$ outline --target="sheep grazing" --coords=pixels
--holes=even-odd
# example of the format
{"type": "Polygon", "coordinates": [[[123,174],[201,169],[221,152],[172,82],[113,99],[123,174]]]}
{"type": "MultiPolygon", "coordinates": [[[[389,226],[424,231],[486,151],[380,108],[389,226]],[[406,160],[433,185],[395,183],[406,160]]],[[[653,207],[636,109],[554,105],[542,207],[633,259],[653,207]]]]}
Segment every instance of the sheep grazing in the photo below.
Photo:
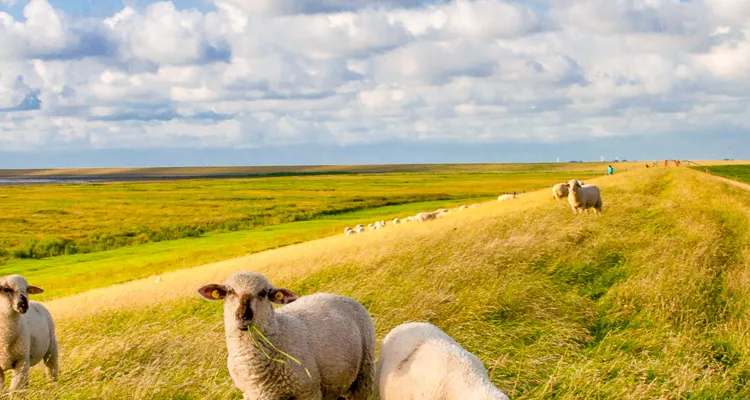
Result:
{"type": "Polygon", "coordinates": [[[432,212],[421,212],[423,213],[418,213],[415,218],[418,222],[425,222],[429,220],[435,219],[438,215],[432,212]]]}
{"type": "Polygon", "coordinates": [[[392,222],[394,226],[399,224],[401,222],[399,218],[394,218],[392,222]]]}
{"type": "Polygon", "coordinates": [[[209,284],[200,288],[197,293],[209,300],[224,300],[224,318],[229,372],[237,388],[241,390],[245,399],[337,399],[344,397],[353,400],[368,400],[374,390],[375,348],[375,328],[368,311],[354,299],[327,293],[320,293],[299,297],[288,289],[274,287],[263,275],[251,272],[236,272],[222,284],[209,284]],[[275,310],[273,304],[283,304],[275,310]]]}
{"type": "Polygon", "coordinates": [[[356,231],[351,228],[346,228],[345,232],[346,236],[350,236],[356,234],[356,231]]]}
{"type": "Polygon", "coordinates": [[[556,200],[567,197],[569,192],[568,187],[566,183],[558,183],[552,187],[553,198],[556,200]]]}
{"type": "Polygon", "coordinates": [[[480,203],[477,203],[473,204],[469,207],[471,208],[475,208],[481,206],[481,204],[480,203]]]}
{"type": "Polygon", "coordinates": [[[568,202],[574,213],[580,213],[591,208],[594,208],[596,214],[602,213],[602,200],[600,191],[598,187],[594,185],[581,184],[579,180],[572,179],[566,184],[569,190],[568,198],[568,202]]]}
{"type": "Polygon", "coordinates": [[[498,197],[498,201],[503,201],[507,200],[516,199],[517,197],[516,192],[511,193],[513,194],[505,194],[501,195],[498,197]]]}
{"type": "Polygon", "coordinates": [[[42,361],[47,369],[47,377],[56,382],[59,371],[58,356],[58,345],[52,316],[46,308],[37,302],[28,300],[28,295],[44,293],[42,289],[28,284],[25,278],[17,274],[0,278],[0,327],[0,392],[4,391],[4,378],[7,371],[14,371],[10,386],[11,393],[26,388],[28,384],[29,368],[42,361]]]}
{"type": "Polygon", "coordinates": [[[365,232],[365,228],[364,225],[360,224],[355,227],[355,231],[358,233],[363,233],[365,232]]]}
{"type": "Polygon", "coordinates": [[[465,205],[460,206],[458,209],[461,210],[465,210],[469,208],[469,206],[465,205]]]}
{"type": "Polygon", "coordinates": [[[415,220],[415,217],[414,216],[410,216],[408,217],[403,221],[407,223],[410,222],[411,222],[415,220]]]}
{"type": "Polygon", "coordinates": [[[467,351],[448,335],[432,324],[419,322],[401,324],[389,332],[383,340],[376,369],[376,398],[383,400],[425,400],[429,399],[460,400],[466,399],[479,400],[508,400],[507,396],[492,384],[483,363],[473,354],[467,351]]]}
{"type": "Polygon", "coordinates": [[[383,228],[387,225],[385,225],[385,221],[376,221],[374,225],[374,229],[378,230],[383,228]]]}

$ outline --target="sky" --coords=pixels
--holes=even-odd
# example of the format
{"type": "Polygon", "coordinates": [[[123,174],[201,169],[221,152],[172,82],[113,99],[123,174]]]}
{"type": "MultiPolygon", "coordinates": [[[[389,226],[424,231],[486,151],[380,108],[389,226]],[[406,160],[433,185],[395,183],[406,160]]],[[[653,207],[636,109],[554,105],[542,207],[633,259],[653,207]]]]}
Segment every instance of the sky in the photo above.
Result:
{"type": "Polygon", "coordinates": [[[750,142],[750,0],[458,0],[451,1],[401,0],[0,0],[0,168],[99,167],[177,165],[246,165],[439,162],[500,162],[573,160],[746,158],[750,142]]]}

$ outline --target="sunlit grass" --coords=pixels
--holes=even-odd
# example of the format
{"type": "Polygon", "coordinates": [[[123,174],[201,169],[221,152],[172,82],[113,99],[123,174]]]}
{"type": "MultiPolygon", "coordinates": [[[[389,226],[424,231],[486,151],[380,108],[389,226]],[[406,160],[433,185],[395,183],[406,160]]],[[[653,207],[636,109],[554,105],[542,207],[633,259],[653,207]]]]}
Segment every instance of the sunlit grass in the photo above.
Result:
{"type": "Polygon", "coordinates": [[[718,398],[749,398],[750,358],[750,264],[749,242],[750,194],[687,168],[633,172],[594,180],[603,189],[604,215],[574,215],[563,201],[553,201],[547,191],[526,194],[514,202],[494,202],[423,224],[414,224],[351,238],[340,235],[201,267],[167,273],[159,284],[147,279],[50,301],[47,305],[57,318],[62,354],[62,378],[58,386],[45,384],[41,368],[33,368],[31,399],[241,399],[228,375],[220,304],[201,300],[194,291],[204,283],[219,282],[236,270],[254,270],[265,274],[275,283],[305,294],[324,291],[352,296],[364,304],[374,317],[379,339],[399,323],[418,320],[435,323],[483,360],[494,383],[514,399],[579,398],[633,399],[718,398]]]}

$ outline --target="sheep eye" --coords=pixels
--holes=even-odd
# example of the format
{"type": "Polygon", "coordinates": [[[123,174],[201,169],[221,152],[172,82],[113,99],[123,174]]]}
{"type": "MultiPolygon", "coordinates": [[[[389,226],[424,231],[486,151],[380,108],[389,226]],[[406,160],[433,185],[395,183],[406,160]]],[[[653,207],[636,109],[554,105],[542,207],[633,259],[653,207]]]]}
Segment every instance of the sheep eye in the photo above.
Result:
{"type": "Polygon", "coordinates": [[[7,288],[3,288],[3,292],[6,293],[12,293],[12,289],[5,287],[7,288]]]}
{"type": "Polygon", "coordinates": [[[266,297],[268,293],[267,289],[264,289],[259,292],[258,297],[261,298],[266,297]]]}

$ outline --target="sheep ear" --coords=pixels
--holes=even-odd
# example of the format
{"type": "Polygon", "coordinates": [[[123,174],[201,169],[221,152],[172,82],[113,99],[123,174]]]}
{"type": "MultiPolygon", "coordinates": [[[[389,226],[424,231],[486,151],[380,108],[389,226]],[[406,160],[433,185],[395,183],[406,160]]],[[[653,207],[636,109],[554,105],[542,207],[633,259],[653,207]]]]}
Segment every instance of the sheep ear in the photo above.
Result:
{"type": "Polygon", "coordinates": [[[221,300],[225,298],[227,294],[228,290],[225,285],[213,284],[208,284],[197,290],[199,294],[206,299],[211,300],[221,300]]]}
{"type": "Polygon", "coordinates": [[[269,300],[274,303],[279,304],[288,304],[298,299],[298,295],[288,289],[282,288],[277,289],[273,289],[269,291],[268,296],[269,300]]]}
{"type": "Polygon", "coordinates": [[[27,291],[28,294],[40,294],[44,292],[44,290],[38,287],[34,286],[28,286],[27,291]]]}

